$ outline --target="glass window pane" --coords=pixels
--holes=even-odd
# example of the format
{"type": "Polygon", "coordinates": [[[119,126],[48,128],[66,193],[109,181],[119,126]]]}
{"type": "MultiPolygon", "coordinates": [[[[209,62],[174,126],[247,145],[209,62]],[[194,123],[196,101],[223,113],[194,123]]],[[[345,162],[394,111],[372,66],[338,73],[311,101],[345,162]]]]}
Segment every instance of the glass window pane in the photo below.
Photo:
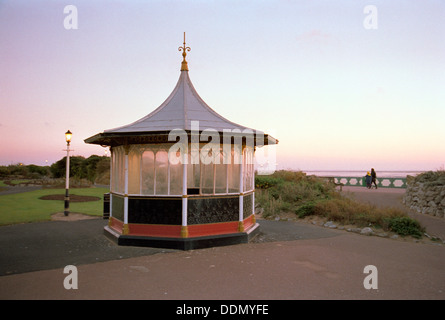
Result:
{"type": "Polygon", "coordinates": [[[249,147],[246,147],[244,151],[243,172],[243,183],[244,191],[249,191],[253,189],[253,183],[252,179],[253,171],[253,149],[249,147]]]}
{"type": "Polygon", "coordinates": [[[239,188],[240,174],[240,164],[236,164],[235,161],[235,157],[237,157],[238,156],[235,151],[232,150],[232,155],[231,164],[229,165],[228,172],[228,188],[229,193],[238,193],[240,192],[239,188]]]}
{"type": "Polygon", "coordinates": [[[242,168],[243,172],[243,192],[247,191],[246,190],[246,182],[247,168],[246,164],[247,154],[246,149],[244,149],[243,156],[242,168]]]}
{"type": "Polygon", "coordinates": [[[223,164],[218,164],[220,165],[215,165],[216,174],[215,175],[216,180],[215,183],[215,193],[226,193],[227,191],[227,165],[223,164]]]}
{"type": "Polygon", "coordinates": [[[147,195],[153,195],[154,193],[154,155],[153,151],[144,151],[142,157],[142,162],[141,185],[141,193],[147,195]]]}
{"type": "Polygon", "coordinates": [[[254,189],[254,152],[253,148],[249,148],[249,160],[248,164],[249,168],[249,172],[248,181],[249,191],[254,189]]]}
{"type": "Polygon", "coordinates": [[[214,164],[201,164],[201,168],[202,172],[201,173],[202,177],[201,186],[202,184],[201,192],[204,194],[213,194],[214,182],[214,164]]]}
{"type": "Polygon", "coordinates": [[[222,151],[220,154],[220,164],[215,164],[215,193],[227,193],[227,164],[223,164],[227,162],[228,161],[223,161],[224,159],[224,155],[222,151]]]}
{"type": "Polygon", "coordinates": [[[140,148],[132,148],[129,153],[129,165],[128,184],[129,182],[128,189],[128,193],[131,194],[140,194],[141,178],[140,180],[141,172],[141,155],[139,149],[140,148]]]}
{"type": "Polygon", "coordinates": [[[182,193],[183,172],[182,171],[183,166],[181,163],[175,164],[171,164],[170,162],[170,195],[181,195],[182,193]]]}
{"type": "Polygon", "coordinates": [[[112,177],[112,184],[113,186],[112,191],[119,193],[124,193],[125,182],[124,177],[124,151],[123,147],[115,147],[117,148],[113,148],[113,161],[112,166],[113,164],[112,177]]]}
{"type": "Polygon", "coordinates": [[[155,169],[155,176],[156,181],[155,186],[155,194],[158,195],[167,195],[168,193],[168,155],[166,151],[158,151],[157,153],[156,151],[155,164],[156,168],[155,169]]]}
{"type": "Polygon", "coordinates": [[[116,158],[117,156],[115,150],[113,149],[111,153],[111,191],[114,192],[116,191],[116,167],[117,163],[116,158]]]}
{"type": "Polygon", "coordinates": [[[187,167],[187,194],[199,194],[200,184],[200,164],[191,164],[190,161],[187,167]]]}

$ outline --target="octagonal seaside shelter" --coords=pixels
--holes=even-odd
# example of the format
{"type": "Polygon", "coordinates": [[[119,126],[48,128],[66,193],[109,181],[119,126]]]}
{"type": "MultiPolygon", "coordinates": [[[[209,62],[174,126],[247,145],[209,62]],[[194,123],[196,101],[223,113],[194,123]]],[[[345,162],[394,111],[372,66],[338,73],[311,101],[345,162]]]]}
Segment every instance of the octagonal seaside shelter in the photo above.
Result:
{"type": "Polygon", "coordinates": [[[104,233],[120,245],[130,245],[181,249],[185,250],[247,242],[260,229],[254,215],[254,151],[258,147],[279,142],[263,132],[241,126],[226,119],[209,107],[200,97],[193,86],[189,77],[186,53],[190,48],[186,46],[184,33],[184,44],[179,48],[183,57],[179,79],[171,94],[159,107],[146,116],[128,125],[108,130],[85,139],[86,143],[109,146],[111,151],[110,210],[108,225],[104,229],[104,233]]]}

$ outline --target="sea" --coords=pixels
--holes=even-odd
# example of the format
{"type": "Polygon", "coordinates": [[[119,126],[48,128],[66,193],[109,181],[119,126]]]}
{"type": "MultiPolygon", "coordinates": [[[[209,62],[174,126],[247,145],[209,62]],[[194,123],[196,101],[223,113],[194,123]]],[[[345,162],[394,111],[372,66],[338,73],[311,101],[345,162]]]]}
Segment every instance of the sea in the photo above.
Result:
{"type": "MultiPolygon", "coordinates": [[[[321,170],[309,171],[301,170],[308,175],[312,175],[324,177],[362,177],[366,175],[367,171],[352,171],[344,170],[346,171],[334,170],[327,170],[325,171],[321,170]]],[[[426,171],[376,171],[377,177],[380,178],[405,178],[409,175],[411,176],[415,176],[426,171]]]]}

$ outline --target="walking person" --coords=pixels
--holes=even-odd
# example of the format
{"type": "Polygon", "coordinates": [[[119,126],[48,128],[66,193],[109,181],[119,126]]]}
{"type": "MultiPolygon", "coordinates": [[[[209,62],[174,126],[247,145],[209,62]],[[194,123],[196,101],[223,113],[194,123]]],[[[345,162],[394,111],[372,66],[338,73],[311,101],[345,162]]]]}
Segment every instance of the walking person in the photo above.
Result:
{"type": "Polygon", "coordinates": [[[374,184],[376,189],[377,189],[376,178],[376,173],[373,167],[371,170],[371,176],[372,180],[371,185],[372,187],[372,183],[374,184]]]}
{"type": "Polygon", "coordinates": [[[366,185],[366,186],[369,190],[371,187],[372,178],[370,172],[368,171],[365,177],[366,185]]]}

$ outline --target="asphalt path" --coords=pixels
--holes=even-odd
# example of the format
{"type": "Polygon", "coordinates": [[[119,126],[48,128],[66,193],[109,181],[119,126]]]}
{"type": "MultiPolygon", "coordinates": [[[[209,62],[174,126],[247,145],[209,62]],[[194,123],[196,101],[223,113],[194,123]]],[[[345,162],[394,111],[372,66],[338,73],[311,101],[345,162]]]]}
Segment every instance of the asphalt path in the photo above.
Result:
{"type": "Polygon", "coordinates": [[[397,300],[401,299],[430,300],[445,300],[445,245],[435,242],[415,242],[400,238],[396,240],[364,235],[312,225],[304,222],[258,220],[262,231],[251,243],[187,251],[118,246],[103,235],[103,228],[106,223],[102,218],[76,221],[56,221],[6,226],[0,227],[0,299],[71,300],[194,300],[283,300],[320,299],[347,300],[351,299],[368,300],[397,300]],[[63,284],[67,276],[63,268],[68,265],[75,265],[78,271],[78,289],[66,289],[63,284]],[[367,266],[375,266],[373,282],[376,288],[366,289],[364,282],[369,274],[365,272],[367,266]]]}
{"type": "MultiPolygon", "coordinates": [[[[0,276],[43,270],[61,268],[67,265],[80,265],[156,254],[172,252],[177,250],[144,247],[118,246],[103,235],[103,229],[107,224],[107,220],[99,219],[88,219],[75,221],[52,221],[4,226],[0,227],[0,276]]],[[[263,242],[286,241],[302,239],[315,239],[335,236],[336,233],[324,228],[292,222],[260,220],[260,232],[253,243],[263,242]]]]}
{"type": "Polygon", "coordinates": [[[20,193],[32,191],[42,189],[42,186],[16,186],[10,187],[12,186],[6,186],[8,187],[4,187],[0,188],[0,195],[3,195],[20,193]]]}

